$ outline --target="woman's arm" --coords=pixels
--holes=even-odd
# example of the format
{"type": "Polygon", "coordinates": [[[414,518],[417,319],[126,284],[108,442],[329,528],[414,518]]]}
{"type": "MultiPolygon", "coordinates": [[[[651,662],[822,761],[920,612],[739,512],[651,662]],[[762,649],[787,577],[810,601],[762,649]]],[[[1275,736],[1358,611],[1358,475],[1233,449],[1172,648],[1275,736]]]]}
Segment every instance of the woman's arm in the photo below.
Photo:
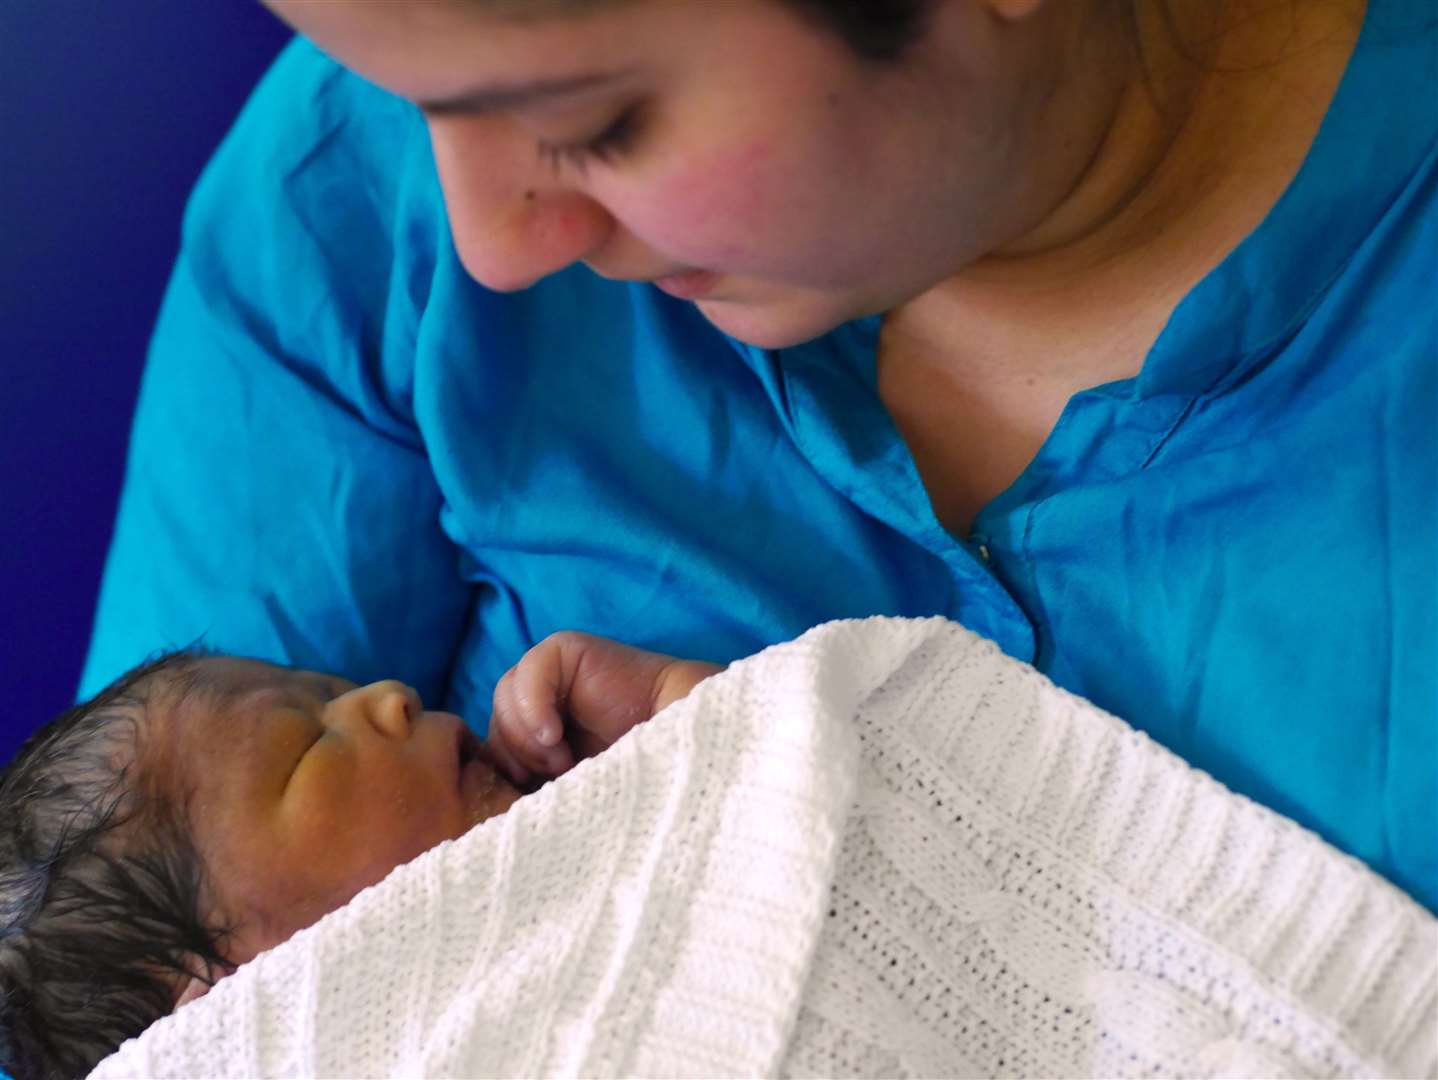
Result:
{"type": "Polygon", "coordinates": [[[86,696],[154,649],[197,642],[231,652],[343,673],[356,681],[398,675],[431,700],[444,701],[449,666],[467,622],[472,597],[439,520],[442,501],[407,399],[413,360],[406,333],[418,317],[414,281],[423,279],[411,250],[397,251],[391,239],[404,210],[404,168],[424,130],[396,102],[347,76],[302,43],[291,47],[265,79],[206,173],[188,207],[182,250],[150,350],[134,429],[126,479],[81,691],[86,696]]]}

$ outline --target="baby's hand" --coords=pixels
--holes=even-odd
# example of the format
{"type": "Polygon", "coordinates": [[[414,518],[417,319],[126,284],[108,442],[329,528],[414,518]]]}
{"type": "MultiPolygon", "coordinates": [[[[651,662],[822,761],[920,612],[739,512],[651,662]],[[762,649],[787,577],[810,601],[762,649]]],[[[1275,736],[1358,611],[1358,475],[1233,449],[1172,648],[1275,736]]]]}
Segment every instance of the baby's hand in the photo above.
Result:
{"type": "Polygon", "coordinates": [[[718,665],[682,660],[579,632],[559,632],[539,643],[502,677],[495,690],[488,743],[498,764],[514,783],[522,785],[560,775],[578,760],[602,751],[635,726],[682,697],[705,678],[722,670],[718,665]]]}

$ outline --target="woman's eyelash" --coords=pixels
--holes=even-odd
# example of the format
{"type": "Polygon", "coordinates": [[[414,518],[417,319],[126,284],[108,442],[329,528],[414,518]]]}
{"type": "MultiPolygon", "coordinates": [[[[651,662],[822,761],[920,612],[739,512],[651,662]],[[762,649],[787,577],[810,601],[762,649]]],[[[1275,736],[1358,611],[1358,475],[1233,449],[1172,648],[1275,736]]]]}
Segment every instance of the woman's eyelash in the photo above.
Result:
{"type": "Polygon", "coordinates": [[[583,174],[592,160],[607,163],[625,150],[634,135],[636,108],[630,108],[621,113],[610,125],[593,138],[572,144],[557,144],[541,141],[537,147],[539,155],[557,171],[564,165],[569,165],[583,174]]]}

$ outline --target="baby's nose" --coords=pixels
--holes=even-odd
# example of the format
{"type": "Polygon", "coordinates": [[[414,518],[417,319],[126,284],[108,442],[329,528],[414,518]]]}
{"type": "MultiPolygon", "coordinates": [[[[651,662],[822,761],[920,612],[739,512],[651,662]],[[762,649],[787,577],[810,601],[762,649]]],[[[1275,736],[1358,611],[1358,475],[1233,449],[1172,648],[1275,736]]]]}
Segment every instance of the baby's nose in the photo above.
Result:
{"type": "Polygon", "coordinates": [[[371,685],[365,688],[367,718],[380,734],[397,739],[408,739],[413,724],[422,712],[422,704],[416,692],[404,683],[394,680],[386,680],[371,685]]]}

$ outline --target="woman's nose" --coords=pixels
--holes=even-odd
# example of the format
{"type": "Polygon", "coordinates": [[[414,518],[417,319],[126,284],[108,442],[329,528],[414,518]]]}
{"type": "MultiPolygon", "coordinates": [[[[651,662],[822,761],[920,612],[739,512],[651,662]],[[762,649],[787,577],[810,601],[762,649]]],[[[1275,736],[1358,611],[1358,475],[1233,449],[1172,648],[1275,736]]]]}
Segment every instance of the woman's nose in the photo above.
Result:
{"type": "Polygon", "coordinates": [[[589,256],[603,245],[614,229],[614,220],[605,208],[584,192],[562,182],[535,152],[532,143],[522,133],[486,128],[466,117],[431,122],[432,143],[456,251],[467,272],[482,285],[500,292],[522,289],[589,256]]]}

